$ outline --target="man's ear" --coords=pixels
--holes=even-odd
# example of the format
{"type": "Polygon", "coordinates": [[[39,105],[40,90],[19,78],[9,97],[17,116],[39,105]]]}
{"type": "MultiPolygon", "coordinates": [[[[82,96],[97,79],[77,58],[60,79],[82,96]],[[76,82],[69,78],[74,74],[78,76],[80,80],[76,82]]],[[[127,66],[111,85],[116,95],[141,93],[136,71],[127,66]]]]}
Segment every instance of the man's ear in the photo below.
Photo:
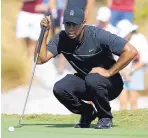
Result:
{"type": "Polygon", "coordinates": [[[82,23],[82,29],[85,25],[86,21],[84,20],[82,23]]]}
{"type": "Polygon", "coordinates": [[[82,23],[84,26],[86,22],[86,21],[85,19],[82,23]]]}

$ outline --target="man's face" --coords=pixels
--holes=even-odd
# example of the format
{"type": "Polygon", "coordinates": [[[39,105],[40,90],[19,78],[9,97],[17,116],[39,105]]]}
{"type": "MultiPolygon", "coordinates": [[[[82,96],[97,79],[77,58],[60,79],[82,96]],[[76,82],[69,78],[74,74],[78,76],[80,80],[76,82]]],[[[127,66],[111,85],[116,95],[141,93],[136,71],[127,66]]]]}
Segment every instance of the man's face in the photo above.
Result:
{"type": "Polygon", "coordinates": [[[65,31],[68,36],[70,39],[74,39],[79,36],[83,28],[83,24],[79,24],[78,26],[77,24],[70,22],[68,22],[64,24],[65,26],[65,31]]]}

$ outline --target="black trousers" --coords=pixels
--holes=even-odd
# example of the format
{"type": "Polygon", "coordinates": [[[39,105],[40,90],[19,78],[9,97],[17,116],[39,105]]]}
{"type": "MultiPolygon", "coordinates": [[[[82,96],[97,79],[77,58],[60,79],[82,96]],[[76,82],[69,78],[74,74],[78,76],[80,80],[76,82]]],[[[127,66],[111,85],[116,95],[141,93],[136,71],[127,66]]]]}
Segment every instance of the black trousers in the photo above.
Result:
{"type": "Polygon", "coordinates": [[[92,110],[92,105],[83,102],[83,100],[92,101],[94,104],[98,112],[98,117],[101,118],[111,118],[113,117],[111,111],[111,109],[109,101],[114,99],[119,96],[123,88],[123,82],[120,75],[118,74],[114,75],[113,77],[107,78],[95,73],[96,74],[89,74],[84,78],[81,77],[77,74],[73,75],[69,74],[59,81],[55,83],[53,90],[54,94],[59,101],[67,108],[72,112],[76,114],[81,114],[81,115],[85,114],[89,114],[92,110]]]}

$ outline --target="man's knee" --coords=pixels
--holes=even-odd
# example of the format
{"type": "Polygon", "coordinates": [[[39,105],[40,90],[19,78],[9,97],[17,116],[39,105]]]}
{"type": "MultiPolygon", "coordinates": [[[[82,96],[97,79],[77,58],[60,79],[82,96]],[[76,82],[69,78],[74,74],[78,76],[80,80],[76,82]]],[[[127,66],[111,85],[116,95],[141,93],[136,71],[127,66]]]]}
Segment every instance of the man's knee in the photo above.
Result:
{"type": "Polygon", "coordinates": [[[64,88],[62,84],[60,83],[62,82],[57,82],[54,84],[53,91],[53,92],[56,97],[62,95],[63,91],[64,93],[64,88]]]}
{"type": "Polygon", "coordinates": [[[99,74],[93,73],[95,74],[90,74],[85,77],[85,81],[86,85],[91,87],[94,88],[98,87],[100,85],[104,85],[106,82],[106,78],[102,76],[99,74]]]}

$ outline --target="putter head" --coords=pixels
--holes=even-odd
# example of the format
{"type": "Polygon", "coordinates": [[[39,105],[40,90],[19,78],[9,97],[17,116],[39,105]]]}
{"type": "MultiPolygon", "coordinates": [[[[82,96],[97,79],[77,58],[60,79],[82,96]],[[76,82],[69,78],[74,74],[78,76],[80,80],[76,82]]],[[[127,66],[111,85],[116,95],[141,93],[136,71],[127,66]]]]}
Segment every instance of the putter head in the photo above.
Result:
{"type": "Polygon", "coordinates": [[[24,125],[20,122],[22,122],[22,117],[19,121],[18,125],[14,127],[16,128],[20,128],[24,125]]]}
{"type": "Polygon", "coordinates": [[[21,124],[16,125],[18,126],[14,126],[14,128],[20,128],[24,125],[21,124]]]}

